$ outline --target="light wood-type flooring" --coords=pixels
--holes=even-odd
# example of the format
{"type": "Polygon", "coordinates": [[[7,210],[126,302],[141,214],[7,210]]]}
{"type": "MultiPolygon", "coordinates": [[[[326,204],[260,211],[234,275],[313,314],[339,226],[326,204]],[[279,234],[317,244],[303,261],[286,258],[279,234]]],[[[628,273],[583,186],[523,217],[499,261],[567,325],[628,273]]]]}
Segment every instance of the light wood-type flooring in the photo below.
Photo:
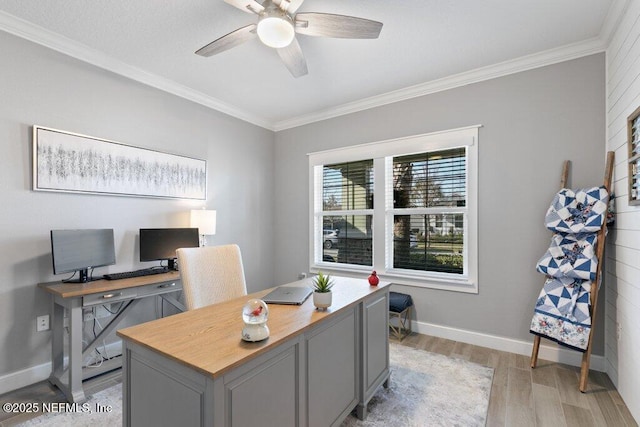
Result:
{"type": "Polygon", "coordinates": [[[530,357],[486,348],[454,341],[414,333],[403,340],[402,344],[432,352],[465,359],[476,363],[495,368],[487,420],[487,427],[501,426],[516,427],[536,426],[571,427],[605,426],[620,427],[637,425],[621,397],[606,374],[594,371],[590,372],[588,391],[581,393],[578,388],[580,370],[576,367],[539,359],[536,369],[530,369],[530,357]]]}
{"type": "MultiPolygon", "coordinates": [[[[529,368],[529,357],[430,336],[413,333],[400,342],[404,345],[463,359],[495,368],[487,421],[487,427],[500,426],[516,427],[535,426],[572,427],[605,426],[620,427],[637,425],[619,394],[606,374],[591,370],[588,390],[584,394],[578,390],[579,368],[539,359],[537,369],[529,368]]],[[[44,381],[0,396],[0,403],[11,402],[64,402],[62,394],[48,382],[44,381]]],[[[121,382],[121,371],[117,370],[85,382],[85,393],[90,395],[121,382]]],[[[0,410],[0,427],[13,426],[34,416],[27,414],[7,414],[0,410]]]]}

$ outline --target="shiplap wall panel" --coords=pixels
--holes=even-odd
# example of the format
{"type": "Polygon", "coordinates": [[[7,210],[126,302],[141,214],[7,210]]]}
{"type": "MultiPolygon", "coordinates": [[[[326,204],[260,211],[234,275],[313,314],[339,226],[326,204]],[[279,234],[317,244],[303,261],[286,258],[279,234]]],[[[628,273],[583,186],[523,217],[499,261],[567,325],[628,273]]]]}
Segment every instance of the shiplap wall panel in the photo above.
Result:
{"type": "MultiPolygon", "coordinates": [[[[640,17],[640,5],[634,0],[628,6],[625,12],[625,19],[621,20],[616,31],[614,33],[611,45],[618,48],[614,50],[609,49],[612,53],[607,55],[610,59],[608,61],[613,71],[607,74],[611,77],[621,73],[624,68],[621,64],[624,58],[625,50],[625,40],[633,39],[637,38],[638,33],[633,31],[633,26],[638,24],[638,17],[640,17]]],[[[628,50],[629,45],[627,42],[626,46],[628,50]]]]}
{"type": "Polygon", "coordinates": [[[609,48],[607,49],[608,77],[609,82],[613,84],[612,91],[619,82],[626,79],[626,75],[629,74],[631,67],[635,60],[629,61],[627,56],[640,34],[637,29],[640,24],[640,5],[636,0],[632,0],[624,13],[624,17],[620,22],[612,38],[609,48]]]}
{"type": "MultiPolygon", "coordinates": [[[[625,160],[619,163],[617,161],[614,170],[614,185],[615,195],[620,199],[617,203],[627,199],[628,193],[627,170],[627,151],[625,146],[623,151],[623,149],[613,150],[613,147],[609,147],[610,150],[615,151],[615,155],[625,159],[625,160]]],[[[620,212],[623,212],[623,206],[616,206],[620,212]]],[[[627,204],[628,207],[628,201],[627,204]]]]}
{"type": "Polygon", "coordinates": [[[605,282],[606,290],[605,317],[605,355],[609,374],[636,420],[640,420],[640,364],[640,207],[628,205],[628,161],[626,122],[627,117],[640,105],[640,0],[631,0],[612,38],[607,50],[607,148],[616,154],[614,185],[617,216],[614,230],[609,238],[605,282]]]}
{"type": "MultiPolygon", "coordinates": [[[[638,241],[640,241],[640,230],[635,229],[633,230],[617,230],[617,236],[614,243],[618,246],[620,246],[635,249],[639,249],[638,241]]],[[[636,213],[636,218],[640,221],[637,214],[636,213]]],[[[636,282],[634,286],[639,286],[636,282]]],[[[629,207],[633,209],[635,207],[629,207]]],[[[640,278],[635,278],[639,280],[640,278]]],[[[639,304],[640,307],[640,301],[639,304]]]]}
{"type": "MultiPolygon", "coordinates": [[[[605,313],[607,314],[607,321],[605,325],[605,345],[606,363],[607,367],[606,371],[611,378],[615,377],[617,383],[618,361],[618,352],[616,334],[617,336],[617,329],[616,325],[617,321],[616,312],[616,301],[618,297],[617,292],[615,292],[610,288],[608,287],[606,295],[605,313]],[[611,316],[610,313],[614,313],[611,316]]],[[[606,275],[606,280],[608,284],[614,279],[611,275],[606,275]]]]}
{"type": "MultiPolygon", "coordinates": [[[[615,356],[609,358],[605,360],[605,364],[606,372],[610,375],[617,375],[618,370],[617,353],[617,345],[611,346],[609,341],[605,340],[605,353],[615,356]]],[[[616,333],[614,328],[605,327],[605,332],[607,335],[616,333]]],[[[614,307],[609,305],[605,308],[608,310],[614,307]]]]}
{"type": "MultiPolygon", "coordinates": [[[[616,180],[614,181],[613,186],[614,192],[617,197],[622,198],[626,198],[628,194],[628,184],[625,177],[624,179],[616,180]]],[[[621,211],[617,211],[617,213],[619,212],[623,212],[621,211]]]]}
{"type": "MultiPolygon", "coordinates": [[[[624,265],[637,270],[640,266],[636,264],[640,256],[640,251],[637,249],[624,247],[622,246],[618,246],[614,249],[616,250],[614,262],[618,262],[624,265]]],[[[607,260],[607,262],[611,262],[611,260],[607,260]]]]}
{"type": "Polygon", "coordinates": [[[611,148],[616,150],[619,149],[625,145],[627,139],[626,122],[619,121],[612,123],[616,128],[612,128],[612,124],[608,123],[607,126],[609,141],[612,145],[611,148]]]}

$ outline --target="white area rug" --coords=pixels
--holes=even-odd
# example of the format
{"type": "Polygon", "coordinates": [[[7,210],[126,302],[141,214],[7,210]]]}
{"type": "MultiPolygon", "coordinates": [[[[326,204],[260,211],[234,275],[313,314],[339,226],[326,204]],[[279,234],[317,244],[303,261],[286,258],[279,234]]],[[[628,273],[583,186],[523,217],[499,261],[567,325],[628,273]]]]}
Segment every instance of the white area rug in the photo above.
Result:
{"type": "MultiPolygon", "coordinates": [[[[363,422],[351,415],[343,422],[342,427],[384,427],[463,426],[485,426],[493,374],[493,369],[466,361],[390,343],[391,381],[388,389],[380,388],[369,403],[368,407],[369,411],[367,419],[363,422]]],[[[68,426],[107,427],[120,426],[122,422],[122,400],[121,385],[109,388],[90,397],[86,404],[91,411],[47,414],[19,425],[21,426],[68,426]],[[112,405],[112,412],[96,412],[97,405],[112,405]]]]}
{"type": "Polygon", "coordinates": [[[358,426],[377,427],[401,426],[405,427],[440,426],[485,426],[493,375],[493,369],[463,360],[391,343],[390,360],[391,379],[388,389],[380,388],[368,404],[369,415],[364,422],[351,415],[345,421],[341,427],[354,427],[358,426]]]}

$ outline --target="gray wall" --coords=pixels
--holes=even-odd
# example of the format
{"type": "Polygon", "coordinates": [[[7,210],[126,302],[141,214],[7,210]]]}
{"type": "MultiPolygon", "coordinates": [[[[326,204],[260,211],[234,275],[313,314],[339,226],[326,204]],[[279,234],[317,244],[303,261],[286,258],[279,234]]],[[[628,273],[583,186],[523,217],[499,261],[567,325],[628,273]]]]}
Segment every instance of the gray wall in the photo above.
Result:
{"type": "MultiPolygon", "coordinates": [[[[52,275],[49,230],[56,228],[115,228],[117,265],[97,270],[98,275],[107,271],[124,271],[139,267],[137,234],[139,228],[189,226],[188,210],[203,203],[145,198],[81,195],[31,191],[31,126],[36,124],[113,140],[128,144],[207,160],[208,176],[208,198],[206,206],[218,212],[217,235],[208,237],[208,244],[239,243],[243,255],[249,292],[273,285],[273,173],[274,133],[75,60],[45,48],[0,32],[0,51],[3,59],[0,69],[0,193],[0,228],[0,376],[50,361],[50,332],[35,333],[35,317],[49,312],[50,297],[36,287],[36,283],[64,278],[52,275]]],[[[150,302],[141,307],[136,316],[139,320],[151,319],[155,314],[154,304],[150,302]]]]}
{"type": "MultiPolygon", "coordinates": [[[[571,187],[583,187],[601,184],[604,170],[605,135],[605,75],[604,53],[401,102],[276,133],[275,174],[276,196],[277,282],[285,282],[296,278],[299,272],[308,270],[309,183],[307,153],[322,150],[472,125],[481,124],[479,146],[479,295],[395,285],[394,290],[410,293],[415,300],[417,321],[528,341],[532,339],[528,332],[535,301],[542,286],[543,276],[535,271],[535,264],[547,248],[551,236],[542,223],[547,208],[557,189],[563,160],[572,159],[571,187]]],[[[594,354],[603,355],[603,330],[601,324],[595,335],[594,354]]]]}
{"type": "MultiPolygon", "coordinates": [[[[218,210],[218,234],[207,239],[209,244],[238,243],[242,249],[249,292],[296,279],[299,273],[308,270],[308,152],[477,124],[485,126],[480,130],[479,295],[396,286],[396,290],[413,294],[419,321],[529,341],[528,325],[542,279],[533,267],[548,245],[550,234],[542,227],[543,214],[557,187],[562,159],[573,160],[572,187],[599,184],[602,175],[605,134],[604,55],[596,55],[365,111],[280,132],[273,133],[0,32],[0,50],[4,58],[0,73],[0,183],[2,231],[0,235],[0,377],[50,361],[50,334],[35,332],[35,316],[49,312],[49,299],[35,284],[60,278],[52,275],[48,233],[51,228],[114,227],[118,264],[98,272],[138,269],[137,228],[188,226],[188,210],[196,204],[186,201],[31,192],[31,126],[37,124],[113,140],[128,144],[205,159],[208,163],[208,208],[218,210]]],[[[150,302],[142,306],[134,321],[154,318],[155,306],[150,302]]],[[[596,332],[595,354],[603,354],[602,329],[596,332]]]]}

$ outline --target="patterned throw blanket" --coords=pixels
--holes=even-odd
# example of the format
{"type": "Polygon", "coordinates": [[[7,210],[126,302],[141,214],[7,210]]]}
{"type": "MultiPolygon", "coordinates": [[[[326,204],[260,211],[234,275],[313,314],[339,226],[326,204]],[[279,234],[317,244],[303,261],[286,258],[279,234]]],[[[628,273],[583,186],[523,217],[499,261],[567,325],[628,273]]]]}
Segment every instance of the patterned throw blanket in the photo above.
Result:
{"type": "Polygon", "coordinates": [[[552,340],[569,347],[582,351],[586,350],[591,329],[590,292],[592,283],[596,278],[598,260],[595,253],[596,235],[606,221],[609,195],[604,187],[596,187],[588,189],[575,191],[563,188],[555,197],[545,217],[546,227],[554,232],[549,249],[538,262],[537,270],[546,275],[547,279],[538,298],[529,332],[552,340]]]}

